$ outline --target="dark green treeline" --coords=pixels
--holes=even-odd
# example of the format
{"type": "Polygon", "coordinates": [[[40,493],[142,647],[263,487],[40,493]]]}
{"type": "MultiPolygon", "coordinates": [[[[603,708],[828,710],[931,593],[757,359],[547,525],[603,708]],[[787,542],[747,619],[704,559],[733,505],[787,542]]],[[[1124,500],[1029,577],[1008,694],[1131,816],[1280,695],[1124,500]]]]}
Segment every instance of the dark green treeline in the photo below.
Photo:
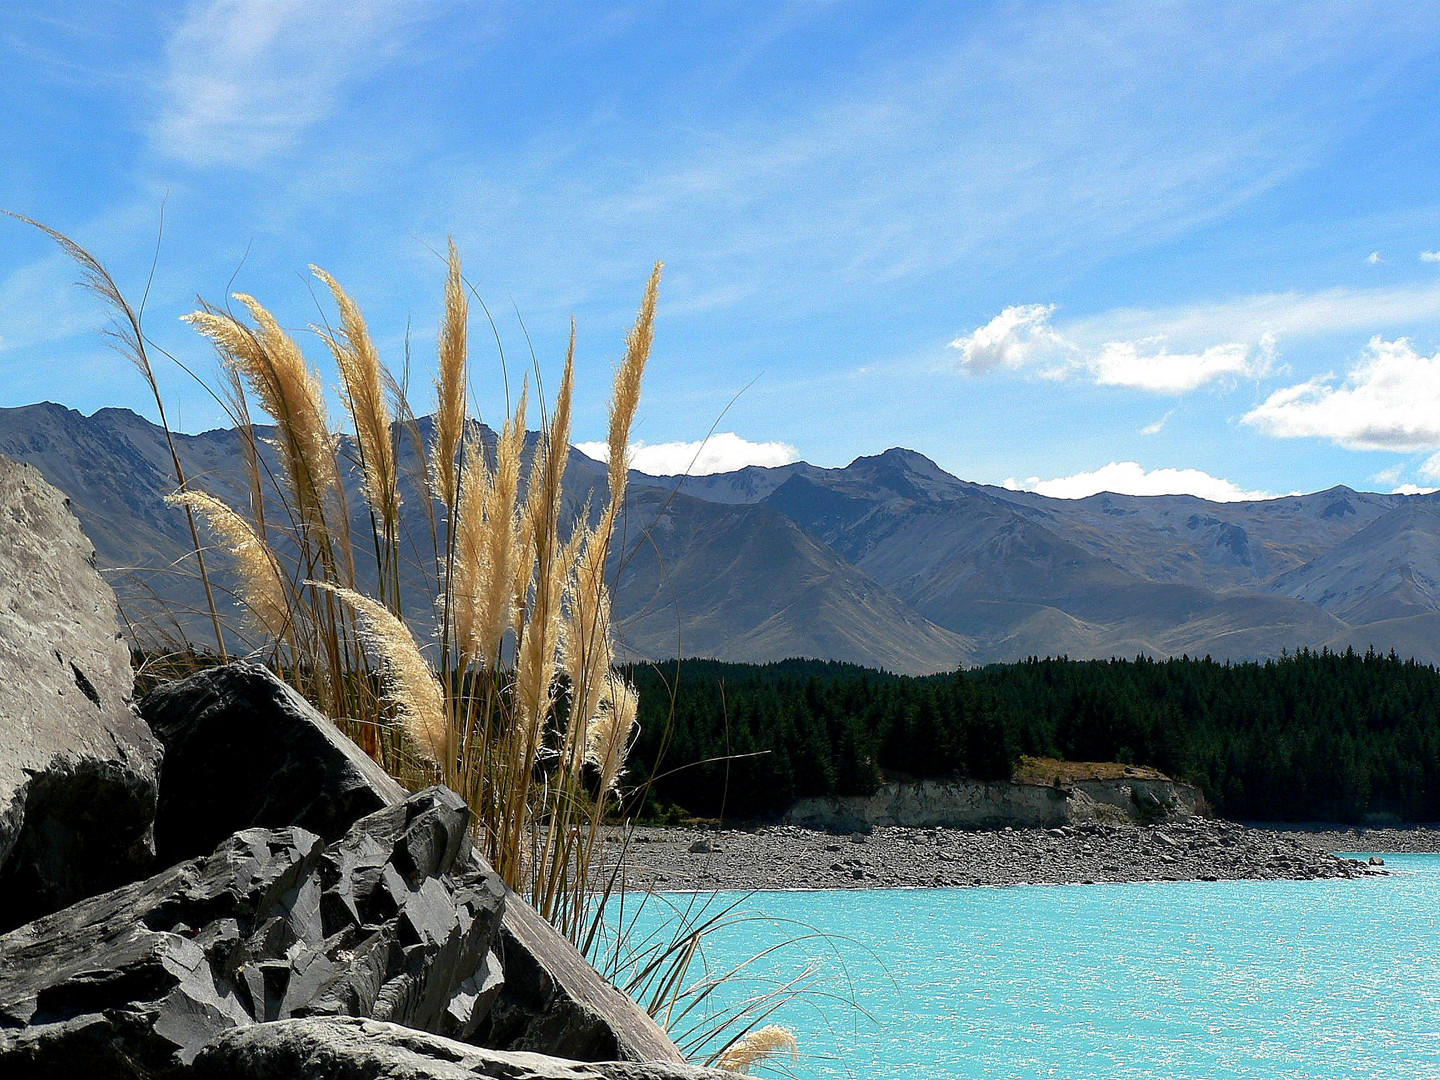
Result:
{"type": "Polygon", "coordinates": [[[1239,819],[1357,822],[1377,813],[1412,821],[1440,821],[1440,671],[1392,656],[1303,652],[1265,663],[1222,664],[1206,659],[1084,661],[1036,660],[923,678],[903,677],[844,664],[798,660],[763,665],[687,662],[639,667],[627,671],[641,692],[641,733],[631,758],[630,781],[644,792],[649,813],[675,806],[695,815],[760,818],[778,814],[798,796],[872,793],[885,772],[924,777],[963,774],[983,778],[1007,777],[1020,754],[1151,765],[1198,785],[1220,814],[1239,819]],[[760,756],[696,764],[761,751],[760,756]]]}

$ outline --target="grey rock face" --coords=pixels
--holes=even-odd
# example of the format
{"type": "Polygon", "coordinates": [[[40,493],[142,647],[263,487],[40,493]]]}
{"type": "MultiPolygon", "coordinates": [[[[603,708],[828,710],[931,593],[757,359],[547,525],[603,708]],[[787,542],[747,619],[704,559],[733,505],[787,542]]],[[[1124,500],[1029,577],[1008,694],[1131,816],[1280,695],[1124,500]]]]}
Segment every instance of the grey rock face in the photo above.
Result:
{"type": "Polygon", "coordinates": [[[161,748],[131,707],[132,676],[128,651],[120,636],[114,594],[94,568],[94,550],[67,508],[67,500],[33,469],[0,457],[0,930],[5,930],[147,873],[154,862],[151,834],[161,748]]]}
{"type": "Polygon", "coordinates": [[[229,1032],[196,1057],[193,1074],[196,1080],[362,1080],[586,1080],[726,1080],[734,1074],[680,1063],[582,1062],[530,1053],[487,1050],[380,1022],[350,1018],[290,1019],[229,1032]]]}
{"type": "MultiPolygon", "coordinates": [[[[253,664],[232,664],[202,672],[154,691],[143,700],[140,710],[166,744],[167,764],[156,831],[161,854],[179,857],[200,853],[196,845],[257,824],[275,828],[296,823],[327,837],[340,834],[360,813],[404,799],[404,791],[335,727],[265,669],[253,664]]],[[[506,977],[494,1007],[475,1034],[475,1041],[507,1050],[562,1052],[572,1058],[681,1061],[683,1056],[651,1016],[600,976],[578,951],[521,897],[509,892],[497,946],[506,977]]],[[[471,854],[476,871],[489,872],[481,859],[471,854]]]]}
{"type": "Polygon", "coordinates": [[[329,841],[339,838],[357,819],[405,797],[401,788],[333,724],[267,669],[257,664],[236,663],[200,672],[152,691],[140,702],[140,712],[165,747],[166,768],[156,817],[155,844],[162,863],[207,854],[224,838],[242,829],[299,826],[329,841]]]}
{"type": "Polygon", "coordinates": [[[327,846],[304,829],[246,830],[224,841],[211,855],[179,864],[162,874],[80,903],[0,937],[0,1075],[7,1077],[179,1077],[201,1047],[229,1028],[309,1014],[372,1016],[459,1037],[469,1037],[485,1017],[497,992],[499,963],[492,949],[503,903],[503,885],[467,858],[468,809],[450,791],[434,787],[359,820],[340,840],[327,846]]]}

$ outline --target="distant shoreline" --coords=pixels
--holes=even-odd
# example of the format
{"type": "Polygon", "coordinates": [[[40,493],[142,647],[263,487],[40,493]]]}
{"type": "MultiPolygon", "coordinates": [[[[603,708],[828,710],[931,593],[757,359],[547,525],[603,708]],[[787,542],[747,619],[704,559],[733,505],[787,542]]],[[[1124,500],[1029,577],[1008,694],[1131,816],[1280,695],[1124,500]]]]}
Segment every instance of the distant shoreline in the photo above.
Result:
{"type": "Polygon", "coordinates": [[[1161,881],[1350,879],[1386,875],[1384,868],[1337,856],[1335,852],[1440,853],[1440,830],[1432,828],[1355,830],[1257,827],[1200,818],[1154,826],[1088,823],[1049,829],[966,830],[883,827],[864,833],[834,833],[784,825],[744,829],[638,827],[626,854],[625,888],[656,891],[775,890],[856,888],[977,887],[1023,884],[1088,884],[1161,881]]]}

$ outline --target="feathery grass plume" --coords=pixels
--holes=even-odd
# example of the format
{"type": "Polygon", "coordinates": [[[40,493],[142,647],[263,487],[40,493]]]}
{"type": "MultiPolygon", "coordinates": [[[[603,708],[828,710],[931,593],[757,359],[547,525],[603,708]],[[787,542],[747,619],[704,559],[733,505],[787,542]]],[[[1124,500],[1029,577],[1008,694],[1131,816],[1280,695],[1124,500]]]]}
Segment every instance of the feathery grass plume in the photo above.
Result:
{"type": "Polygon", "coordinates": [[[450,729],[443,691],[405,624],[380,603],[355,591],[320,581],[306,581],[308,585],[334,593],[356,612],[363,641],[383,660],[381,676],[385,695],[420,754],[429,762],[440,767],[446,777],[451,770],[450,729]]]}
{"type": "Polygon", "coordinates": [[[572,320],[570,346],[550,428],[544,441],[543,460],[539,454],[532,465],[526,510],[529,517],[535,560],[534,598],[519,649],[515,685],[520,706],[522,727],[536,749],[543,719],[548,712],[555,668],[564,588],[569,569],[560,556],[559,523],[563,492],[563,478],[568,458],[574,375],[575,331],[572,320]]]}
{"type": "Polygon", "coordinates": [[[776,1025],[767,1025],[744,1035],[723,1051],[715,1060],[715,1067],[748,1076],[750,1068],[759,1060],[781,1053],[788,1053],[793,1061],[798,1062],[798,1042],[792,1030],[776,1025]]]}
{"type": "Polygon", "coordinates": [[[310,270],[331,289],[341,314],[341,334],[338,338],[317,327],[317,331],[330,348],[342,376],[345,402],[353,421],[361,456],[363,487],[367,501],[381,522],[386,540],[393,543],[397,530],[399,498],[394,445],[391,434],[391,417],[387,402],[384,369],[359,306],[331,275],[313,264],[310,270]]]}
{"type": "Polygon", "coordinates": [[[453,510],[457,499],[456,458],[461,445],[467,412],[467,366],[468,300],[465,294],[459,252],[452,238],[448,250],[448,272],[445,290],[445,312],[439,331],[439,378],[436,382],[437,404],[432,455],[433,482],[443,504],[453,510]]]}
{"type": "MultiPolygon", "coordinates": [[[[461,611],[457,626],[463,662],[493,666],[498,660],[500,643],[512,618],[519,558],[519,539],[516,515],[524,441],[528,390],[523,388],[515,414],[505,423],[496,449],[496,466],[484,488],[483,525],[477,536],[471,508],[465,505],[467,494],[462,490],[457,537],[457,578],[464,560],[472,560],[485,576],[474,581],[469,611],[461,611]]],[[[469,486],[470,477],[468,469],[461,488],[469,486]]],[[[463,593],[456,598],[465,604],[463,593]]]]}
{"type": "Polygon", "coordinates": [[[600,792],[607,793],[617,789],[638,714],[639,693],[618,674],[609,671],[604,677],[604,689],[596,715],[587,728],[587,760],[600,769],[600,792]]]}
{"type": "Polygon", "coordinates": [[[236,430],[240,437],[245,473],[250,489],[248,495],[256,533],[264,541],[267,536],[267,529],[263,489],[264,472],[260,458],[259,443],[249,409],[249,403],[243,378],[235,366],[224,364],[222,370],[224,382],[223,394],[228,404],[228,413],[236,419],[236,430]]]}
{"type": "Polygon", "coordinates": [[[572,561],[566,600],[567,611],[562,636],[562,657],[571,688],[570,728],[567,732],[567,767],[574,769],[587,748],[589,727],[597,715],[613,660],[610,595],[605,583],[602,545],[595,530],[576,530],[581,539],[577,556],[572,561]]]}
{"type": "Polygon", "coordinates": [[[464,451],[466,464],[461,478],[454,518],[453,558],[449,574],[449,590],[444,599],[454,637],[461,655],[462,667],[476,659],[477,620],[478,610],[493,581],[493,577],[486,540],[487,525],[485,512],[494,483],[478,436],[472,434],[466,438],[464,451]]]}
{"type": "Polygon", "coordinates": [[[168,495],[165,500],[169,505],[186,507],[198,513],[234,558],[239,575],[239,592],[246,609],[247,618],[257,630],[278,640],[288,637],[291,628],[290,603],[285,581],[277,558],[248,522],[227,505],[208,493],[194,489],[168,495]]]}
{"type": "Polygon", "coordinates": [[[608,523],[612,524],[623,501],[628,477],[629,455],[629,436],[638,407],[643,373],[653,345],[655,313],[663,264],[658,261],[648,281],[636,323],[627,336],[627,344],[625,356],[616,374],[609,410],[608,445],[609,449],[608,473],[610,498],[605,517],[608,523]]]}
{"type": "Polygon", "coordinates": [[[235,365],[253,388],[266,412],[276,421],[283,464],[301,520],[309,526],[324,528],[324,500],[338,484],[337,440],[329,425],[321,382],[308,365],[299,347],[269,312],[252,297],[238,292],[234,298],[247,307],[259,328],[254,331],[225,312],[207,307],[183,317],[216,345],[226,363],[235,365]]]}

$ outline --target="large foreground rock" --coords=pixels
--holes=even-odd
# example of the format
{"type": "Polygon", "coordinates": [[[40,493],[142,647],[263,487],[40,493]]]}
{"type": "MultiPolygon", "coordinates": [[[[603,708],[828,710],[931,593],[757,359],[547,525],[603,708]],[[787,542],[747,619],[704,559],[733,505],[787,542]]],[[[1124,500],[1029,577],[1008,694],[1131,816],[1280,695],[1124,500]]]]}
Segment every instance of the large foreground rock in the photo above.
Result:
{"type": "Polygon", "coordinates": [[[114,594],[94,568],[94,549],[67,508],[67,500],[33,469],[0,457],[0,932],[150,872],[153,860],[151,834],[161,749],[130,705],[133,680],[128,651],[120,635],[114,594]]]}
{"type": "Polygon", "coordinates": [[[178,1077],[202,1047],[230,1028],[303,1015],[350,1015],[377,1018],[460,1038],[472,1036],[498,992],[499,962],[492,950],[504,897],[501,882],[468,860],[468,808],[450,791],[434,787],[363,818],[333,845],[300,828],[242,830],[207,857],[185,862],[149,879],[79,903],[0,937],[0,1075],[7,1079],[178,1077]]]}
{"type": "Polygon", "coordinates": [[[400,786],[295,691],[259,664],[240,662],[214,668],[156,688],[141,701],[141,714],[164,746],[166,768],[156,816],[155,840],[158,857],[165,864],[210,852],[222,839],[243,828],[299,826],[329,841],[339,838],[358,818],[405,798],[400,786]]]}
{"type": "MultiPolygon", "coordinates": [[[[152,692],[140,704],[141,711],[166,744],[167,767],[156,837],[162,853],[195,854],[197,845],[248,827],[300,824],[324,835],[338,835],[359,813],[403,799],[403,790],[329,721],[264,668],[250,663],[208,669],[152,692]]],[[[476,1041],[499,1049],[556,1053],[581,1060],[683,1061],[680,1051],[647,1013],[596,972],[583,956],[521,897],[511,892],[507,897],[497,949],[506,975],[495,1006],[476,1034],[476,1041]]]]}
{"type": "Polygon", "coordinates": [[[486,1050],[381,1022],[343,1018],[289,1020],[247,1028],[224,1035],[195,1060],[194,1080],[420,1080],[714,1080],[730,1080],[735,1074],[679,1063],[583,1062],[529,1053],[486,1050]]]}

